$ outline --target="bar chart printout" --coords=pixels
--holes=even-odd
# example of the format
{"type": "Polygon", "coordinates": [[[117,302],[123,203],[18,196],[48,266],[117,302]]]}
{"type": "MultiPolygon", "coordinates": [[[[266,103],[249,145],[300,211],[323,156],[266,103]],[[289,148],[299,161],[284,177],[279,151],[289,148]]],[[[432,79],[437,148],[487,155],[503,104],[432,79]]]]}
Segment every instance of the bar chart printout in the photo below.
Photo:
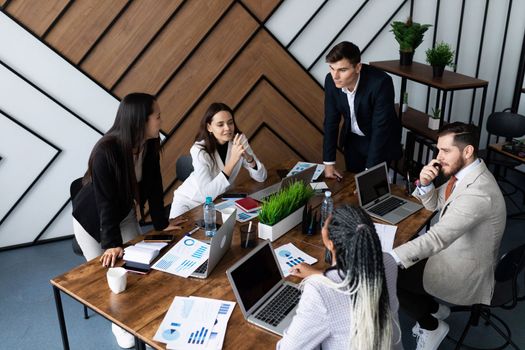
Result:
{"type": "Polygon", "coordinates": [[[167,344],[167,349],[217,349],[217,346],[222,344],[227,324],[227,318],[220,323],[221,316],[224,319],[226,315],[231,313],[235,304],[230,302],[204,298],[188,297],[180,297],[175,297],[162,322],[154,337],[154,340],[167,344]],[[208,344],[213,335],[213,341],[208,344]]]}
{"type": "Polygon", "coordinates": [[[290,275],[290,269],[297,265],[301,263],[314,264],[318,260],[300,250],[291,243],[289,243],[275,249],[275,252],[282,272],[285,277],[290,275]]]}
{"type": "Polygon", "coordinates": [[[177,275],[185,278],[189,276],[201,265],[209,258],[209,244],[202,242],[187,236],[185,236],[153,265],[152,268],[161,271],[177,275]]]}

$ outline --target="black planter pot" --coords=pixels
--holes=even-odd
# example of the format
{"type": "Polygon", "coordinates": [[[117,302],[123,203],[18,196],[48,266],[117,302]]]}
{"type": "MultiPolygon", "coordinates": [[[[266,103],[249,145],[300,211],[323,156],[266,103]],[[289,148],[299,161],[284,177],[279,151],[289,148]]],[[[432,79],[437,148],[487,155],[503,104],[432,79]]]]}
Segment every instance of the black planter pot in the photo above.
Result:
{"type": "Polygon", "coordinates": [[[400,65],[412,65],[413,61],[414,52],[407,52],[399,51],[400,55],[400,65]]]}
{"type": "Polygon", "coordinates": [[[432,66],[433,70],[433,77],[442,77],[443,75],[445,66],[432,66]]]}

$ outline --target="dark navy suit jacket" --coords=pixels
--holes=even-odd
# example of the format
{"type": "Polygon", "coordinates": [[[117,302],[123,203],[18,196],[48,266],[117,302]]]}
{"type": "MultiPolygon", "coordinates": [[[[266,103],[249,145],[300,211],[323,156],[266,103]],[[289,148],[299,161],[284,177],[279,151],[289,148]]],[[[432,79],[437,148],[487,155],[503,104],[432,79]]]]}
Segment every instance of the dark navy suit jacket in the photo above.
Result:
{"type": "MultiPolygon", "coordinates": [[[[360,149],[367,149],[366,160],[366,167],[369,168],[384,161],[389,161],[399,159],[402,153],[401,146],[401,125],[395,111],[394,102],[395,95],[391,77],[384,72],[368,65],[362,64],[359,83],[357,89],[354,102],[354,108],[358,126],[365,136],[362,141],[368,143],[360,149]]],[[[347,138],[351,132],[350,119],[350,110],[346,94],[340,89],[336,87],[330,74],[327,74],[325,81],[325,109],[323,155],[323,161],[335,161],[338,135],[341,116],[344,116],[344,124],[339,136],[339,145],[345,147],[347,138]]],[[[345,153],[353,151],[346,146],[345,153]]]]}

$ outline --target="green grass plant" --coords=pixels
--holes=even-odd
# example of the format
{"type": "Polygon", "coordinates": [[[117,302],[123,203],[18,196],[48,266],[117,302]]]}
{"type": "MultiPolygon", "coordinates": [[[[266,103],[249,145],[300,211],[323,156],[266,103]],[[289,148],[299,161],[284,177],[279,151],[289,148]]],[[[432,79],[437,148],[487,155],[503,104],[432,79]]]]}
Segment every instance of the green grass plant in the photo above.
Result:
{"type": "Polygon", "coordinates": [[[272,195],[262,203],[259,213],[259,221],[264,224],[271,226],[277,223],[307,203],[310,198],[314,195],[314,191],[309,184],[305,184],[299,181],[294,183],[290,186],[272,195]]]}

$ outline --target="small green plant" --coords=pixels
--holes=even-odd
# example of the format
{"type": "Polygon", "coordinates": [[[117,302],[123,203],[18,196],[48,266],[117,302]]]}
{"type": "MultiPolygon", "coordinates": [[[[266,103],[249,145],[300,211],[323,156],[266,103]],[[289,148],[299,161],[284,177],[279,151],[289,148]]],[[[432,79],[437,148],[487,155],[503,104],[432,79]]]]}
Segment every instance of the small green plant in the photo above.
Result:
{"type": "Polygon", "coordinates": [[[309,184],[305,184],[302,182],[296,182],[288,187],[272,195],[262,203],[259,213],[259,221],[264,224],[271,226],[277,223],[307,203],[310,198],[314,195],[314,191],[309,184]]]}
{"type": "Polygon", "coordinates": [[[425,52],[426,54],[426,61],[432,66],[443,66],[441,67],[449,66],[453,67],[453,60],[455,52],[451,48],[449,44],[445,42],[439,42],[435,47],[427,49],[425,52]]]}
{"type": "Polygon", "coordinates": [[[431,118],[436,119],[440,119],[441,114],[441,110],[438,108],[436,109],[432,108],[432,114],[430,116],[431,118]]]}
{"type": "Polygon", "coordinates": [[[417,23],[412,21],[411,17],[409,17],[406,22],[399,21],[395,21],[391,23],[391,31],[394,35],[396,40],[400,46],[400,51],[405,52],[412,52],[422,43],[424,34],[428,29],[432,25],[428,24],[423,24],[417,23]]]}

